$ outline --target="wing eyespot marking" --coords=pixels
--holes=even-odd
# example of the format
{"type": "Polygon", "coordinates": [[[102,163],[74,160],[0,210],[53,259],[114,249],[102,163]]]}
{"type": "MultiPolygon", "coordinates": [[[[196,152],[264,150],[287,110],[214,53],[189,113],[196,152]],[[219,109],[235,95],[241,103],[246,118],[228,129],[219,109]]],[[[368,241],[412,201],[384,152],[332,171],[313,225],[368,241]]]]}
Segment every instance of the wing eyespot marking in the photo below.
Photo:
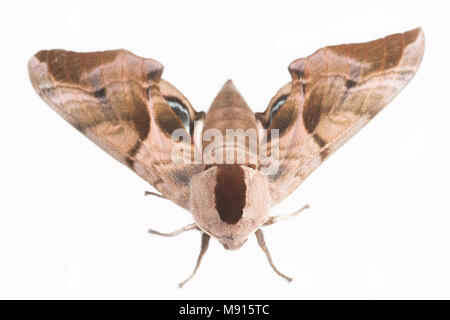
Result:
{"type": "Polygon", "coordinates": [[[106,92],[105,88],[102,88],[94,92],[94,97],[101,99],[105,99],[106,97],[106,92]]]}
{"type": "Polygon", "coordinates": [[[278,113],[282,107],[285,103],[289,95],[287,94],[285,94],[278,98],[272,105],[271,110],[270,108],[269,125],[270,125],[275,117],[278,113]]]}
{"type": "Polygon", "coordinates": [[[191,132],[191,119],[188,108],[184,105],[184,104],[179,98],[172,96],[165,96],[164,98],[168,104],[169,106],[175,113],[181,121],[183,125],[190,134],[191,132]]]}

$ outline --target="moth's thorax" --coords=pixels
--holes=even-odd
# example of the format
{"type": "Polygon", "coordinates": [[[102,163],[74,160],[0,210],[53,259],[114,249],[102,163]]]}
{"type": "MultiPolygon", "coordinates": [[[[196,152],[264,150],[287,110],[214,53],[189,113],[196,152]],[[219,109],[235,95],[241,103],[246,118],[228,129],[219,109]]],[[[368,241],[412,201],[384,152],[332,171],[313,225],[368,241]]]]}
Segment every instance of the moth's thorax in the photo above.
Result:
{"type": "Polygon", "coordinates": [[[271,206],[268,183],[266,177],[255,170],[245,166],[234,164],[226,164],[222,165],[215,165],[193,178],[190,189],[190,206],[196,223],[201,229],[221,242],[226,249],[237,249],[245,242],[249,235],[255,232],[266,220],[271,206]]]}

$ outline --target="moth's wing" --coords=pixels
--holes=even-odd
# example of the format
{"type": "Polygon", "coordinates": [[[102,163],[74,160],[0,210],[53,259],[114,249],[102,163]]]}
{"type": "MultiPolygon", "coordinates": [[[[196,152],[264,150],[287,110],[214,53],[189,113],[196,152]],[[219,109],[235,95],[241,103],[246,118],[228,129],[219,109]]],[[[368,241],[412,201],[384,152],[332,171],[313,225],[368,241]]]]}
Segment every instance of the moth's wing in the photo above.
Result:
{"type": "Polygon", "coordinates": [[[274,203],[278,203],[294,190],[320,163],[358,131],[387,104],[392,100],[395,96],[411,79],[419,67],[424,51],[424,34],[419,28],[404,33],[391,35],[381,39],[366,43],[331,46],[320,49],[309,57],[292,62],[289,67],[292,78],[292,82],[281,88],[271,101],[265,113],[255,114],[264,129],[279,129],[279,137],[268,135],[261,150],[279,147],[279,154],[274,153],[261,162],[260,169],[272,168],[267,171],[274,203]]]}
{"type": "Polygon", "coordinates": [[[196,164],[174,163],[171,159],[171,154],[175,147],[192,151],[190,141],[172,141],[171,134],[178,128],[188,137],[195,132],[194,121],[202,117],[202,113],[196,113],[185,97],[169,83],[161,79],[163,66],[155,60],[141,58],[125,50],[85,53],[79,53],[60,50],[51,50],[38,53],[29,60],[29,73],[32,84],[43,100],[72,125],[112,156],[129,167],[151,184],[165,196],[179,205],[188,209],[190,179],[201,170],[201,166],[196,164]]]}

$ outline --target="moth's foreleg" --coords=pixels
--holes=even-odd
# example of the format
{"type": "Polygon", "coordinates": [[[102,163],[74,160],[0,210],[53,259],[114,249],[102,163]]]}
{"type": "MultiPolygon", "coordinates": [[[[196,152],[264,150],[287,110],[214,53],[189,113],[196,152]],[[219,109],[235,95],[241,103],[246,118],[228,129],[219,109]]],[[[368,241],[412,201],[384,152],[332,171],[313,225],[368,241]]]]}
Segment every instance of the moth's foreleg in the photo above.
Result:
{"type": "Polygon", "coordinates": [[[210,237],[208,234],[204,233],[202,235],[201,249],[197,260],[197,262],[193,272],[192,273],[188,278],[180,283],[178,285],[181,289],[190,279],[194,278],[193,277],[196,273],[199,267],[204,254],[205,254],[208,248],[209,244],[210,237]]]}
{"type": "Polygon", "coordinates": [[[272,258],[268,249],[265,242],[263,233],[261,229],[258,229],[255,233],[257,240],[258,243],[261,248],[264,252],[272,269],[280,276],[285,279],[289,282],[290,282],[294,279],[285,275],[278,270],[273,263],[272,258]]]}
{"type": "Polygon", "coordinates": [[[155,196],[165,199],[167,199],[164,195],[157,193],[149,191],[145,191],[144,194],[144,196],[152,195],[155,196]]]}
{"type": "Polygon", "coordinates": [[[192,223],[172,232],[168,233],[164,233],[151,229],[148,230],[149,233],[158,235],[162,236],[171,237],[176,236],[186,231],[194,230],[195,229],[199,230],[196,224],[194,223],[192,223]]]}
{"type": "Polygon", "coordinates": [[[269,218],[263,225],[264,226],[270,225],[282,220],[285,220],[290,219],[296,216],[304,210],[310,208],[310,206],[309,205],[305,205],[305,206],[291,214],[285,215],[281,215],[270,217],[269,218]]]}

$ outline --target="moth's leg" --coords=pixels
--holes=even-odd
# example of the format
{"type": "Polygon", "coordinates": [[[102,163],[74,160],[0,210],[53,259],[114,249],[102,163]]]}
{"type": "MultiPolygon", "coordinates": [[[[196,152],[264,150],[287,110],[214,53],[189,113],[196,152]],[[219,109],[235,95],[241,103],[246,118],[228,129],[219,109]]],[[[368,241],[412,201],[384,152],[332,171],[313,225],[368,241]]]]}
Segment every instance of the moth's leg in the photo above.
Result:
{"type": "Polygon", "coordinates": [[[261,248],[264,252],[267,258],[269,263],[272,268],[277,274],[285,279],[289,282],[290,282],[294,279],[285,275],[278,270],[273,263],[272,258],[268,249],[265,242],[263,233],[261,229],[258,229],[255,233],[258,243],[261,248]]]}
{"type": "Polygon", "coordinates": [[[182,288],[189,280],[193,278],[193,277],[196,273],[199,267],[204,254],[205,254],[208,248],[209,244],[210,237],[208,234],[204,233],[202,235],[201,248],[197,261],[196,265],[192,274],[185,280],[178,284],[179,288],[182,288]]]}
{"type": "Polygon", "coordinates": [[[199,230],[196,224],[194,223],[192,223],[172,232],[168,233],[164,233],[151,229],[148,230],[149,233],[158,235],[162,236],[171,237],[178,235],[183,232],[192,230],[197,229],[199,230]]]}
{"type": "Polygon", "coordinates": [[[309,205],[305,205],[305,206],[291,214],[285,215],[281,215],[270,217],[269,218],[263,225],[264,226],[270,225],[282,220],[285,220],[290,219],[296,216],[304,210],[310,208],[310,206],[309,205]]]}
{"type": "Polygon", "coordinates": [[[152,195],[155,196],[165,199],[167,199],[164,195],[157,193],[149,191],[145,191],[144,194],[144,196],[152,195]]]}

